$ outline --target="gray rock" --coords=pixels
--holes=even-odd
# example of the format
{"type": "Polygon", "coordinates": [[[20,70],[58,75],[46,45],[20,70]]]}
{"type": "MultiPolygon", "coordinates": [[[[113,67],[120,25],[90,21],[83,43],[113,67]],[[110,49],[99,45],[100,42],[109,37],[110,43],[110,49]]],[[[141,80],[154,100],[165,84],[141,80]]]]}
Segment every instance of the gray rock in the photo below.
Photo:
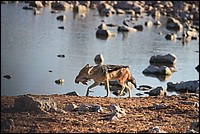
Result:
{"type": "Polygon", "coordinates": [[[143,25],[135,25],[133,28],[137,29],[139,31],[143,31],[143,25]]]}
{"type": "Polygon", "coordinates": [[[183,26],[180,22],[180,21],[174,18],[170,17],[169,19],[168,17],[166,28],[170,30],[170,29],[174,30],[181,31],[183,30],[183,26]]]}
{"type": "Polygon", "coordinates": [[[74,111],[77,107],[78,109],[78,106],[74,104],[67,104],[64,109],[64,110],[69,111],[74,111]]]}
{"type": "Polygon", "coordinates": [[[67,16],[66,18],[66,15],[61,15],[57,17],[57,20],[63,21],[66,20],[67,16]]]}
{"type": "Polygon", "coordinates": [[[157,126],[152,126],[149,128],[149,132],[152,133],[167,133],[167,132],[163,130],[159,130],[161,129],[157,126]]]}
{"type": "Polygon", "coordinates": [[[189,129],[185,132],[187,133],[199,133],[199,121],[197,122],[191,122],[189,129]]]}
{"type": "Polygon", "coordinates": [[[101,106],[99,105],[93,105],[81,104],[78,109],[78,111],[82,111],[86,112],[90,111],[88,112],[103,112],[103,110],[101,106]]]}
{"type": "Polygon", "coordinates": [[[43,8],[44,7],[41,1],[31,1],[29,5],[30,6],[38,8],[43,8]]]}
{"type": "Polygon", "coordinates": [[[73,92],[69,92],[64,95],[75,96],[79,96],[79,94],[75,91],[71,91],[73,92]]]}
{"type": "Polygon", "coordinates": [[[51,5],[52,9],[57,10],[67,10],[71,8],[71,5],[68,3],[64,1],[59,1],[61,2],[55,2],[51,3],[51,5]]]}
{"type": "Polygon", "coordinates": [[[165,90],[164,91],[163,87],[159,86],[160,87],[157,87],[149,91],[149,96],[160,96],[158,95],[162,96],[166,96],[167,94],[165,90]]]}
{"type": "Polygon", "coordinates": [[[9,79],[13,78],[12,77],[12,75],[5,75],[2,77],[9,79]]]}
{"type": "Polygon", "coordinates": [[[179,82],[168,82],[167,85],[167,90],[170,91],[187,92],[191,92],[194,93],[198,92],[196,91],[199,90],[199,80],[195,80],[193,81],[179,82]]]}
{"type": "Polygon", "coordinates": [[[103,30],[107,30],[107,25],[104,23],[103,23],[99,25],[98,28],[98,29],[103,30]]]}
{"type": "Polygon", "coordinates": [[[146,23],[145,21],[145,26],[150,27],[154,24],[153,23],[152,21],[147,21],[146,23]]]}
{"type": "Polygon", "coordinates": [[[87,9],[88,8],[84,5],[78,4],[80,5],[76,5],[73,7],[73,11],[76,13],[86,13],[87,9]]]}
{"type": "Polygon", "coordinates": [[[15,126],[14,127],[14,123],[13,119],[9,118],[10,119],[1,119],[1,133],[3,129],[3,131],[9,130],[7,131],[9,131],[13,130],[15,126]]]}
{"type": "Polygon", "coordinates": [[[55,83],[59,85],[64,85],[64,79],[57,79],[59,80],[55,80],[55,83]]]}
{"type": "Polygon", "coordinates": [[[171,53],[164,55],[155,55],[151,57],[149,62],[152,64],[152,63],[156,63],[161,64],[162,63],[163,64],[167,64],[172,65],[176,64],[177,56],[176,58],[175,54],[169,54],[171,53]]]}
{"type": "Polygon", "coordinates": [[[177,39],[177,35],[173,33],[172,34],[168,34],[164,37],[168,40],[176,40],[177,39]]]}
{"type": "Polygon", "coordinates": [[[118,30],[117,28],[118,32],[136,32],[138,30],[136,29],[131,27],[125,26],[118,26],[118,30]]]}
{"type": "Polygon", "coordinates": [[[126,115],[125,110],[119,107],[119,105],[113,104],[109,104],[111,105],[107,106],[107,109],[111,111],[112,112],[118,112],[124,115],[126,115]]]}
{"type": "Polygon", "coordinates": [[[149,74],[162,75],[171,75],[172,73],[169,67],[165,66],[160,66],[160,67],[152,65],[150,65],[141,73],[145,74],[149,74]]]}
{"type": "Polygon", "coordinates": [[[104,30],[98,29],[96,32],[96,37],[100,38],[103,37],[101,38],[106,38],[114,36],[116,36],[116,33],[112,32],[109,30],[104,30]]]}
{"type": "Polygon", "coordinates": [[[50,111],[48,110],[56,112],[57,110],[57,106],[55,102],[49,98],[48,97],[39,99],[35,99],[34,97],[28,95],[24,95],[17,98],[16,98],[14,103],[14,107],[16,110],[25,111],[35,111],[37,113],[46,113],[50,111]]]}

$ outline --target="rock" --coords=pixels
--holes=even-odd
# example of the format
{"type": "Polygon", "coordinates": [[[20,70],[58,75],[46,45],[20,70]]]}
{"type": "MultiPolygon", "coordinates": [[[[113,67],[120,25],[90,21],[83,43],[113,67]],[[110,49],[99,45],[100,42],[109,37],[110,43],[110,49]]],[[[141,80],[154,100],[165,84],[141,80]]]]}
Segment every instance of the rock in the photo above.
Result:
{"type": "MultiPolygon", "coordinates": [[[[66,56],[64,54],[61,54],[57,55],[57,57],[64,58],[66,56]]],[[[64,27],[65,26],[61,26],[60,28],[64,27]]]]}
{"type": "Polygon", "coordinates": [[[144,94],[141,93],[137,93],[134,95],[140,96],[144,94]]]}
{"type": "Polygon", "coordinates": [[[126,12],[124,10],[117,8],[116,10],[116,14],[125,14],[126,12]]]}
{"type": "Polygon", "coordinates": [[[168,17],[166,28],[170,30],[172,29],[173,30],[182,31],[183,30],[183,26],[180,22],[180,21],[172,17],[170,17],[169,19],[168,17]]]}
{"type": "Polygon", "coordinates": [[[111,105],[107,106],[107,109],[111,111],[112,112],[118,112],[124,115],[126,115],[125,110],[119,107],[119,105],[115,104],[109,104],[111,105]]]}
{"type": "Polygon", "coordinates": [[[139,90],[145,91],[146,90],[152,89],[154,87],[147,85],[140,85],[138,89],[139,90]]]}
{"type": "Polygon", "coordinates": [[[196,93],[197,90],[199,90],[199,80],[195,80],[193,81],[179,82],[168,82],[167,85],[167,90],[170,91],[185,92],[189,92],[196,93]]]}
{"type": "Polygon", "coordinates": [[[199,66],[198,64],[195,68],[199,73],[199,66]]]}
{"type": "Polygon", "coordinates": [[[169,65],[175,65],[176,63],[177,58],[176,57],[174,54],[169,54],[171,53],[164,55],[155,55],[151,57],[149,62],[152,64],[153,63],[163,64],[166,65],[166,64],[169,65]]]}
{"type": "Polygon", "coordinates": [[[12,77],[12,75],[5,75],[2,77],[9,79],[13,78],[12,77]]]}
{"type": "Polygon", "coordinates": [[[167,94],[165,90],[164,91],[163,87],[159,86],[160,87],[157,87],[149,91],[149,96],[166,96],[167,94]]]}
{"type": "Polygon", "coordinates": [[[24,96],[19,96],[19,98],[16,98],[14,103],[14,107],[16,110],[23,111],[29,111],[29,112],[33,111],[37,113],[42,114],[46,113],[50,111],[52,111],[56,112],[57,110],[57,106],[55,102],[48,97],[39,99],[35,99],[34,97],[27,95],[22,95],[24,96]]]}
{"type": "Polygon", "coordinates": [[[54,9],[50,12],[53,13],[59,13],[61,11],[57,10],[54,10],[54,9]]]}
{"type": "Polygon", "coordinates": [[[158,126],[151,126],[149,129],[149,133],[168,133],[166,131],[160,130],[158,126]]]}
{"type": "Polygon", "coordinates": [[[127,10],[125,10],[125,13],[130,15],[135,16],[135,11],[131,9],[127,10]]]}
{"type": "Polygon", "coordinates": [[[57,17],[57,20],[63,21],[66,20],[66,15],[61,15],[57,17]]]}
{"type": "Polygon", "coordinates": [[[173,33],[172,34],[168,34],[164,37],[168,40],[176,40],[177,39],[177,35],[173,33]]]}
{"type": "Polygon", "coordinates": [[[60,85],[64,85],[64,79],[57,79],[59,80],[55,80],[55,83],[60,85]]]}
{"type": "Polygon", "coordinates": [[[64,1],[59,1],[61,2],[55,2],[51,3],[51,5],[52,9],[57,10],[67,10],[71,8],[71,5],[68,3],[64,1]]]}
{"type": "Polygon", "coordinates": [[[76,96],[79,96],[79,94],[75,91],[71,92],[69,92],[64,95],[76,96]]]}
{"type": "Polygon", "coordinates": [[[192,130],[194,130],[198,132],[199,134],[199,121],[197,122],[191,122],[190,127],[189,129],[192,130]]]}
{"type": "Polygon", "coordinates": [[[3,129],[3,131],[9,130],[7,131],[12,131],[13,130],[15,126],[14,127],[14,123],[13,119],[10,118],[6,119],[2,119],[1,117],[1,133],[3,129]]]}
{"type": "Polygon", "coordinates": [[[150,27],[154,24],[153,23],[152,21],[147,21],[146,23],[145,21],[145,26],[150,27]]]}
{"type": "Polygon", "coordinates": [[[169,67],[165,66],[160,66],[160,67],[152,65],[150,65],[141,73],[145,74],[149,74],[160,75],[171,75],[172,73],[169,67]]]}
{"type": "Polygon", "coordinates": [[[157,21],[153,23],[153,24],[157,26],[161,26],[162,25],[160,21],[158,19],[157,21]]]}
{"type": "Polygon", "coordinates": [[[161,15],[160,11],[154,8],[152,12],[152,17],[158,19],[159,19],[161,15]]]}
{"type": "MultiPolygon", "coordinates": [[[[58,28],[63,30],[64,29],[67,27],[63,26],[59,26],[58,28]]],[[[58,57],[65,57],[65,55],[58,55],[58,57]]]]}
{"type": "Polygon", "coordinates": [[[161,104],[153,103],[153,106],[152,107],[156,109],[164,109],[168,107],[164,104],[161,104]]]}
{"type": "Polygon", "coordinates": [[[67,104],[64,109],[64,110],[69,111],[73,111],[78,108],[78,106],[74,104],[70,103],[72,104],[67,104]]]}
{"type": "Polygon", "coordinates": [[[29,6],[24,6],[23,9],[26,10],[35,10],[35,7],[29,6]]]}
{"type": "Polygon", "coordinates": [[[138,31],[143,31],[143,25],[136,25],[132,28],[134,28],[138,31]]]}
{"type": "Polygon", "coordinates": [[[78,4],[80,5],[76,5],[73,7],[73,11],[76,13],[86,13],[87,11],[87,7],[84,5],[78,4]]]}
{"type": "Polygon", "coordinates": [[[118,32],[136,32],[138,30],[136,29],[131,27],[125,26],[118,26],[118,30],[117,28],[118,32]]]}
{"type": "Polygon", "coordinates": [[[44,7],[41,1],[31,1],[29,5],[30,6],[38,8],[43,8],[44,7]]]}
{"type": "Polygon", "coordinates": [[[90,111],[88,112],[103,112],[103,110],[101,106],[99,105],[91,105],[81,104],[78,109],[78,111],[82,111],[86,112],[90,111]]]}
{"type": "Polygon", "coordinates": [[[107,38],[112,36],[116,36],[116,34],[108,30],[104,30],[98,29],[96,32],[96,37],[99,38],[107,38]]]}
{"type": "Polygon", "coordinates": [[[181,104],[193,106],[196,108],[199,108],[199,103],[198,102],[186,101],[180,101],[179,103],[181,104]]]}
{"type": "Polygon", "coordinates": [[[34,15],[41,15],[41,12],[38,10],[34,10],[34,15]]]}
{"type": "Polygon", "coordinates": [[[90,109],[88,110],[91,112],[103,112],[103,108],[99,105],[91,105],[90,109]]]}
{"type": "Polygon", "coordinates": [[[107,25],[104,23],[103,23],[99,25],[98,28],[98,29],[103,30],[107,30],[107,25]]]}

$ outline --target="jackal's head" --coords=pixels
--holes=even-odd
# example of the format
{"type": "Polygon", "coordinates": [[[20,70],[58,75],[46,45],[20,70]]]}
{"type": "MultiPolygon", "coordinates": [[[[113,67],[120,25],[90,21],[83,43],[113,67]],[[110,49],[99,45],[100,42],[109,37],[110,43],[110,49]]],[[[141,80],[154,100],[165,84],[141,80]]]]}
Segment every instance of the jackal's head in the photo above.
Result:
{"type": "Polygon", "coordinates": [[[90,73],[93,68],[93,66],[89,66],[89,64],[86,64],[80,71],[78,75],[77,75],[75,79],[75,83],[77,83],[81,82],[86,85],[87,85],[87,83],[85,83],[91,79],[90,77],[90,73]]]}

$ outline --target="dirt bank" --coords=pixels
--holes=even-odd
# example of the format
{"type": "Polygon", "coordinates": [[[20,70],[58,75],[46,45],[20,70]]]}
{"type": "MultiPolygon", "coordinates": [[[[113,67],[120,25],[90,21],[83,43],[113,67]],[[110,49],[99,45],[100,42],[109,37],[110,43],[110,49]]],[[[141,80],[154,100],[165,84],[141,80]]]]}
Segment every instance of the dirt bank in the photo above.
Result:
{"type": "Polygon", "coordinates": [[[42,98],[47,97],[53,100],[56,104],[58,108],[63,110],[66,112],[49,112],[45,114],[39,114],[33,111],[22,111],[16,110],[13,106],[15,99],[20,97],[18,96],[1,96],[1,125],[1,132],[69,132],[102,132],[113,132],[111,133],[120,132],[151,132],[153,131],[149,128],[158,126],[160,131],[165,131],[169,133],[175,133],[179,132],[184,133],[189,129],[191,122],[198,122],[199,116],[199,109],[198,104],[199,100],[199,96],[195,94],[189,94],[185,95],[174,96],[158,97],[143,97],[121,98],[116,98],[108,97],[109,98],[100,97],[70,96],[66,95],[29,95],[35,98],[42,98]],[[79,110],[69,111],[65,110],[65,106],[69,104],[74,104],[78,106],[82,104],[93,105],[100,105],[104,111],[101,112],[92,112],[88,111],[84,112],[79,110]],[[116,104],[121,108],[125,110],[125,114],[122,116],[114,120],[104,120],[103,118],[107,116],[111,113],[106,107],[112,104],[116,104]]]}

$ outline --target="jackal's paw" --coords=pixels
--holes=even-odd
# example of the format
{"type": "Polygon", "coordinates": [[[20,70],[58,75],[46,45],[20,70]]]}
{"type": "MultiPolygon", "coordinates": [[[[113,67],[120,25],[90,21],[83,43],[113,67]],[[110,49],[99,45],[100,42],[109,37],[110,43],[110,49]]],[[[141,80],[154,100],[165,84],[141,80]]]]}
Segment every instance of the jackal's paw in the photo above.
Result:
{"type": "Polygon", "coordinates": [[[108,97],[108,95],[107,95],[103,97],[108,97]]]}

